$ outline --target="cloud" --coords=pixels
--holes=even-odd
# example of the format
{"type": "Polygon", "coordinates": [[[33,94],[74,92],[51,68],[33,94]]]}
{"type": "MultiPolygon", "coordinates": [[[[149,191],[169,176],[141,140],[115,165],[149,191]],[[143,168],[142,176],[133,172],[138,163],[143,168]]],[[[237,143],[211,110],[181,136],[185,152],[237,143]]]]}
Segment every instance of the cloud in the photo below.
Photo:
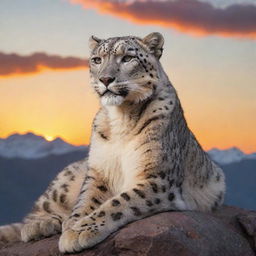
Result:
{"type": "Polygon", "coordinates": [[[236,4],[230,5],[224,8],[218,8],[209,3],[196,0],[164,0],[160,1],[152,0],[125,1],[113,0],[109,1],[97,0],[68,0],[74,4],[79,4],[86,8],[93,8],[99,10],[100,12],[110,14],[116,16],[141,24],[153,24],[176,29],[176,30],[195,35],[214,35],[234,37],[256,38],[256,5],[252,4],[236,4]]]}
{"type": "Polygon", "coordinates": [[[13,53],[14,54],[7,54],[0,51],[0,76],[9,76],[17,74],[27,74],[36,73],[40,72],[45,69],[58,70],[63,70],[80,68],[84,68],[88,67],[88,60],[75,57],[63,57],[56,55],[51,55],[44,53],[35,53],[30,55],[24,56],[13,53]]]}

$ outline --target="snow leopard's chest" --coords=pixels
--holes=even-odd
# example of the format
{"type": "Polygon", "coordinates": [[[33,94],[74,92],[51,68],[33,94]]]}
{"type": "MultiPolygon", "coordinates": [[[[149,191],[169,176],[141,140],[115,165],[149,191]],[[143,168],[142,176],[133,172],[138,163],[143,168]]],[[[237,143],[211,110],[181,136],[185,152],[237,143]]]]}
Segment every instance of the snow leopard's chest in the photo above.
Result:
{"type": "Polygon", "coordinates": [[[118,193],[125,189],[129,189],[130,186],[134,185],[136,178],[136,167],[139,161],[139,157],[138,153],[134,150],[137,144],[135,139],[128,142],[121,139],[120,140],[110,141],[106,142],[98,141],[93,142],[90,149],[89,158],[89,165],[102,173],[102,174],[108,181],[109,185],[114,193],[118,193]]]}

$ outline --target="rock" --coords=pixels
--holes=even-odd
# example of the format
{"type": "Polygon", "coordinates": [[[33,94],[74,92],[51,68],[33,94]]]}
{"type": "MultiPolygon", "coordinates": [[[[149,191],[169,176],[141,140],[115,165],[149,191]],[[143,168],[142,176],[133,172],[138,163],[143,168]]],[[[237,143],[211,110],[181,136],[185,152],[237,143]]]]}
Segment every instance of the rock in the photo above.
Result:
{"type": "Polygon", "coordinates": [[[239,215],[238,218],[239,223],[240,223],[246,232],[253,240],[253,247],[256,251],[256,216],[255,211],[251,211],[251,212],[244,214],[239,215]]]}
{"type": "MultiPolygon", "coordinates": [[[[234,207],[225,206],[214,213],[188,212],[164,212],[129,224],[124,227],[93,248],[89,249],[77,254],[69,254],[69,255],[92,256],[177,256],[251,256],[255,255],[256,221],[256,211],[248,211],[234,207]]],[[[19,242],[6,246],[0,250],[0,256],[58,256],[62,255],[58,250],[57,242],[59,236],[54,236],[43,240],[27,243],[19,242]]]]}

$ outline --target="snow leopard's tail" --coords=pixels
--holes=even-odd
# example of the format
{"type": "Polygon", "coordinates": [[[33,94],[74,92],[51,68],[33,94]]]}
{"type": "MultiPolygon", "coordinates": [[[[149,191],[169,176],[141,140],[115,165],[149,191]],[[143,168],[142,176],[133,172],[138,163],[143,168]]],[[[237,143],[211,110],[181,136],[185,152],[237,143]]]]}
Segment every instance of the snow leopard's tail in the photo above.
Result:
{"type": "Polygon", "coordinates": [[[21,229],[23,225],[22,223],[15,223],[8,225],[0,226],[0,245],[12,242],[21,241],[21,229]]]}

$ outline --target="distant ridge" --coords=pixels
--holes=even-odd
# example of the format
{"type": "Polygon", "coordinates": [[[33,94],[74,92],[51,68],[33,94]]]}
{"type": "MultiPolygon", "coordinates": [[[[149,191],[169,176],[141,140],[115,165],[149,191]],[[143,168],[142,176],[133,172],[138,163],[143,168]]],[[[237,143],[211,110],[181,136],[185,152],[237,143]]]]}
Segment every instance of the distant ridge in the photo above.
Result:
{"type": "Polygon", "coordinates": [[[87,146],[75,146],[66,142],[60,138],[57,138],[52,141],[47,141],[44,137],[36,135],[31,132],[23,135],[19,134],[14,134],[10,136],[5,139],[0,139],[0,156],[7,158],[36,159],[46,157],[52,155],[60,155],[76,151],[83,151],[87,150],[87,146]]]}
{"type": "Polygon", "coordinates": [[[213,161],[214,161],[220,164],[225,165],[227,164],[239,162],[243,160],[252,159],[256,159],[256,152],[251,154],[246,154],[239,149],[235,147],[230,148],[225,150],[222,150],[215,148],[212,149],[207,152],[213,161]]]}

